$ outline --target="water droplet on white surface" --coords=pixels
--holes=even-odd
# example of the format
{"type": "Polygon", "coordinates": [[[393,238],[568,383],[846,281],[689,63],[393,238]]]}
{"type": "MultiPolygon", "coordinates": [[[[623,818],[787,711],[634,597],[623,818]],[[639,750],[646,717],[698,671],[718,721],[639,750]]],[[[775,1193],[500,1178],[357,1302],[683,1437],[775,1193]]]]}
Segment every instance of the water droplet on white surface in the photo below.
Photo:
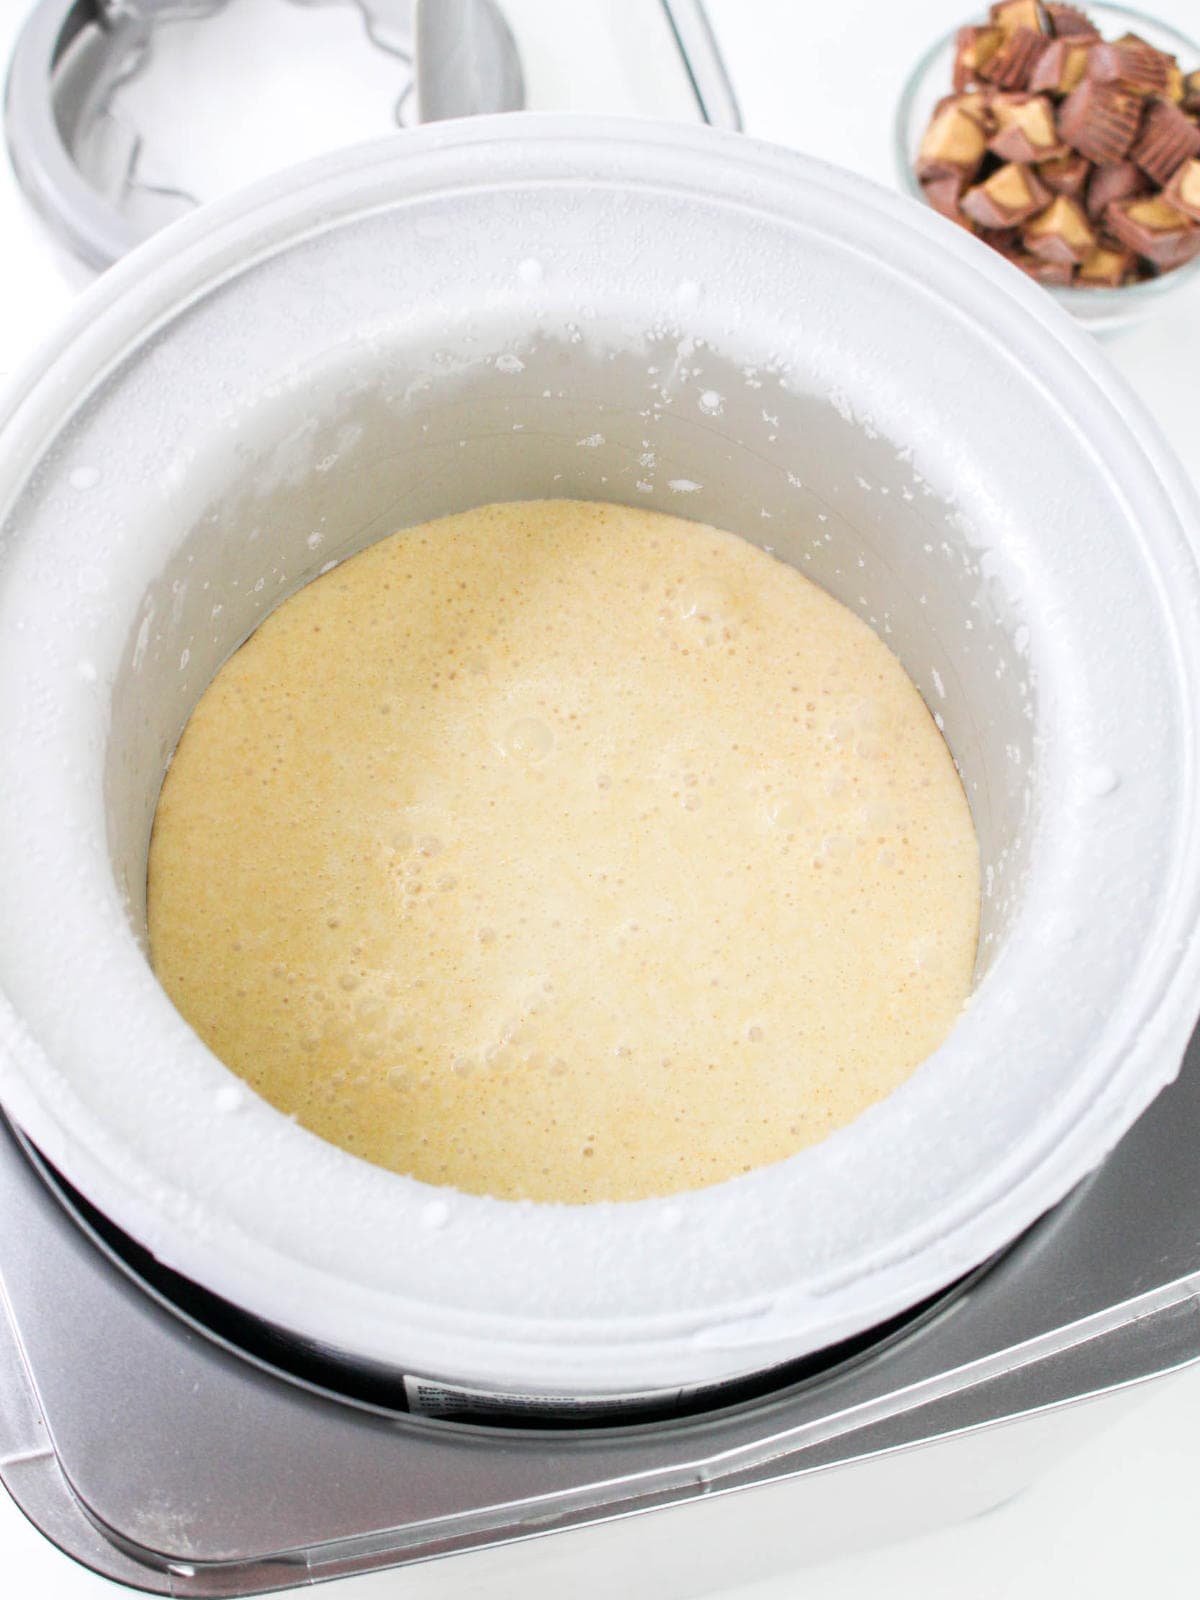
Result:
{"type": "Polygon", "coordinates": [[[72,470],[67,481],[73,489],[83,492],[90,490],[99,484],[101,477],[100,471],[93,466],[81,466],[72,470]]]}
{"type": "Polygon", "coordinates": [[[1120,785],[1120,776],[1110,765],[1098,764],[1089,768],[1085,773],[1083,779],[1083,786],[1087,794],[1096,798],[1102,798],[1112,794],[1120,785]]]}
{"type": "Polygon", "coordinates": [[[698,308],[702,295],[701,285],[693,280],[682,280],[678,286],[676,292],[676,302],[681,310],[690,311],[698,308]]]}
{"type": "Polygon", "coordinates": [[[519,263],[517,270],[517,275],[521,283],[529,287],[537,286],[542,282],[544,275],[544,270],[540,261],[533,258],[526,258],[519,263]]]}
{"type": "Polygon", "coordinates": [[[443,1228],[450,1220],[450,1206],[443,1200],[433,1200],[426,1203],[422,1208],[421,1217],[422,1225],[431,1230],[443,1228]]]}
{"type": "Polygon", "coordinates": [[[245,1105],[245,1095],[241,1088],[233,1084],[227,1084],[220,1087],[217,1091],[215,1097],[216,1109],[225,1115],[239,1111],[245,1105]]]}
{"type": "Polygon", "coordinates": [[[81,594],[95,596],[104,593],[108,586],[108,580],[105,573],[100,567],[90,564],[84,564],[77,570],[77,586],[81,594]]]}

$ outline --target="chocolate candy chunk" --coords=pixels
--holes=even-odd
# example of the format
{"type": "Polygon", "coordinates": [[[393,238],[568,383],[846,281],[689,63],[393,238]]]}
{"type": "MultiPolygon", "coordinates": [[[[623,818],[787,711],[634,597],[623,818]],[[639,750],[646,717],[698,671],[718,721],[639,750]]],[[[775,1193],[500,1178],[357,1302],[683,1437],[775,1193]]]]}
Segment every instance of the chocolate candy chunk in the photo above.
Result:
{"type": "Polygon", "coordinates": [[[965,178],[973,177],[978,170],[986,150],[986,134],[977,117],[956,101],[947,103],[936,113],[925,134],[919,150],[916,171],[921,181],[951,174],[959,174],[965,178]]]}
{"type": "Polygon", "coordinates": [[[1083,9],[1067,0],[993,0],[987,18],[959,30],[954,47],[953,92],[936,105],[914,165],[926,202],[1044,284],[1117,288],[1172,270],[1200,254],[1200,69],[1184,73],[1175,58],[1132,31],[1107,41],[1083,9]]]}
{"type": "Polygon", "coordinates": [[[1084,77],[1091,48],[1090,41],[1065,40],[1061,39],[1049,44],[1042,52],[1031,70],[1028,87],[1031,92],[1065,94],[1075,88],[1084,77]]]}
{"type": "Polygon", "coordinates": [[[1077,202],[1066,196],[1060,195],[1025,225],[1022,236],[1026,248],[1041,259],[1073,265],[1082,261],[1097,244],[1097,235],[1084,212],[1077,202]]]}
{"type": "Polygon", "coordinates": [[[1134,275],[1136,266],[1135,258],[1132,252],[1123,246],[1101,242],[1079,264],[1076,278],[1082,284],[1109,287],[1119,287],[1134,275]]]}
{"type": "Polygon", "coordinates": [[[928,203],[941,214],[954,221],[960,221],[959,212],[959,201],[963,186],[963,177],[957,173],[933,178],[922,182],[921,187],[928,203]]]}
{"type": "Polygon", "coordinates": [[[1000,46],[979,69],[980,77],[1001,89],[1020,89],[1026,87],[1037,62],[1047,45],[1045,37],[1031,28],[1021,27],[1006,36],[1000,46]]]}
{"type": "Polygon", "coordinates": [[[1125,246],[1163,270],[1180,266],[1200,252],[1200,227],[1187,215],[1159,195],[1114,202],[1106,209],[1105,220],[1108,230],[1125,246]]]}
{"type": "Polygon", "coordinates": [[[1149,186],[1148,180],[1138,167],[1129,161],[1100,164],[1094,167],[1087,189],[1086,204],[1089,215],[1094,219],[1102,218],[1109,204],[1115,200],[1127,199],[1145,193],[1149,186]]]}
{"type": "Polygon", "coordinates": [[[1098,82],[1109,84],[1135,95],[1157,95],[1166,90],[1172,57],[1156,49],[1136,35],[1126,34],[1119,41],[1095,44],[1090,52],[1087,68],[1088,76],[1098,82]]]}
{"type": "Polygon", "coordinates": [[[1009,258],[1031,277],[1046,286],[1065,287],[1072,283],[1074,275],[1074,266],[1070,263],[1052,261],[1027,253],[1023,253],[1009,258]]]}
{"type": "Polygon", "coordinates": [[[1023,28],[1038,34],[1044,33],[1043,22],[1044,12],[1038,0],[1000,0],[990,6],[989,15],[991,22],[1000,28],[1006,37],[1023,28]]]}
{"type": "Polygon", "coordinates": [[[1040,161],[1036,167],[1041,181],[1053,192],[1079,199],[1083,195],[1093,168],[1092,164],[1082,155],[1070,153],[1064,156],[1040,161]]]}
{"type": "Polygon", "coordinates": [[[1200,154],[1200,130],[1179,108],[1164,101],[1156,101],[1148,109],[1138,137],[1129,153],[1130,159],[1160,185],[1164,185],[1184,162],[1200,154]]]}
{"type": "Polygon", "coordinates": [[[1050,194],[1030,167],[1008,162],[982,183],[968,190],[961,199],[961,211],[984,228],[1003,228],[1016,226],[1043,209],[1050,199],[1050,194]]]}
{"type": "Polygon", "coordinates": [[[1200,159],[1193,158],[1187,161],[1176,171],[1164,192],[1165,196],[1178,210],[1200,223],[1200,159]]]}
{"type": "Polygon", "coordinates": [[[1100,31],[1084,12],[1068,4],[1049,3],[1043,7],[1048,16],[1052,35],[1056,39],[1079,38],[1100,39],[1100,31]]]}
{"type": "Polygon", "coordinates": [[[936,103],[931,117],[931,121],[948,108],[955,108],[974,119],[985,131],[990,133],[995,125],[990,106],[996,92],[988,87],[987,92],[969,92],[950,94],[943,97],[936,103]]]}
{"type": "Polygon", "coordinates": [[[980,83],[979,70],[992,58],[1003,41],[1004,35],[1000,27],[964,27],[958,31],[956,38],[956,52],[953,70],[953,84],[956,91],[961,92],[980,83]]]}
{"type": "Polygon", "coordinates": [[[1128,152],[1137,132],[1141,116],[1141,103],[1138,98],[1110,85],[1100,83],[1088,77],[1059,105],[1057,123],[1060,136],[1077,152],[1098,163],[1121,161],[1128,152]]]}
{"type": "Polygon", "coordinates": [[[1058,136],[1052,103],[1044,96],[1016,95],[996,95],[991,106],[997,129],[986,148],[1006,161],[1024,163],[1039,162],[1069,152],[1058,136]]]}

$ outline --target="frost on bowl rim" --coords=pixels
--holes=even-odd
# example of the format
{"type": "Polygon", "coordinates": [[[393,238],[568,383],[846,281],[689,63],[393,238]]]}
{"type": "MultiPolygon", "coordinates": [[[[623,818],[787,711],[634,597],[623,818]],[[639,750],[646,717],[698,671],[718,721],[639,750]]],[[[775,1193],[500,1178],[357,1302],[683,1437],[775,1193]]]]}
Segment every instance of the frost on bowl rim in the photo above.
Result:
{"type": "MultiPolygon", "coordinates": [[[[1095,1164],[1178,1067],[1195,1012],[1200,851],[1195,794],[1200,642],[1194,495],[1150,423],[1083,335],[1038,290],[918,209],[836,169],[730,135],[602,120],[518,117],[442,126],[319,161],[184,221],[96,284],[8,406],[0,471],[0,757],[13,778],[0,795],[0,1093],[8,1110],[77,1189],[162,1261],[265,1320],[353,1358],[488,1388],[593,1396],[720,1381],[806,1354],[915,1304],[1005,1244],[1095,1164]],[[172,1009],[150,973],[114,883],[103,802],[111,719],[142,682],[130,663],[163,648],[183,709],[236,636],[180,652],[169,605],[152,628],[142,602],[177,554],[180,507],[198,508],[216,456],[193,447],[196,418],[234,414],[230,462],[273,406],[300,405],[316,370],[304,357],[341,348],[365,395],[385,367],[396,377],[396,427],[450,379],[486,410],[516,392],[536,412],[537,329],[568,337],[598,387],[635,365],[646,382],[648,333],[676,353],[661,417],[608,409],[607,445],[564,454],[550,424],[511,436],[512,463],[488,445],[498,499],[558,462],[570,492],[618,495],[647,423],[677,430],[663,478],[687,484],[690,514],[735,525],[715,468],[768,476],[783,538],[793,489],[770,451],[808,448],[802,433],[771,446],[762,416],[800,407],[815,434],[889,461],[897,483],[923,482],[944,540],[899,552],[928,588],[960,581],[974,538],[978,580],[1017,608],[1013,644],[1038,672],[1037,781],[1026,886],[963,1023],[905,1086],[843,1132],[777,1166],[674,1199],[578,1208],[505,1203],[439,1191],[355,1161],[240,1091],[172,1009]],[[719,418],[697,402],[719,383],[691,377],[723,348],[776,355],[728,399],[719,418]],[[616,235],[628,264],[616,275],[593,241],[616,235]],[[520,367],[494,359],[522,338],[520,367]]],[[[839,485],[864,536],[923,514],[849,476],[839,485]]],[[[965,663],[904,659],[931,701],[939,675],[952,744],[965,663]]],[[[216,522],[189,552],[201,562],[225,537],[216,522]]],[[[415,487],[400,522],[428,512],[415,487]]],[[[240,590],[243,637],[256,612],[240,590]]]]}

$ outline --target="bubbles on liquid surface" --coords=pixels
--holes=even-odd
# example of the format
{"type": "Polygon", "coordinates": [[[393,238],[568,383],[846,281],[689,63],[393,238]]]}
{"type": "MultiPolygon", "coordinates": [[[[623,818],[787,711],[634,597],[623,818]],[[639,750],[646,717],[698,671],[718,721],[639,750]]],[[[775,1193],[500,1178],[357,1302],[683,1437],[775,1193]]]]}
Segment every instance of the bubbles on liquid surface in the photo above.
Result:
{"type": "Polygon", "coordinates": [[[503,736],[502,744],[503,752],[511,758],[529,764],[535,764],[545,759],[551,752],[554,746],[554,736],[552,730],[538,718],[522,718],[511,724],[503,736]]]}
{"type": "Polygon", "coordinates": [[[775,827],[785,832],[793,831],[803,825],[810,813],[810,808],[800,796],[786,795],[772,799],[767,809],[768,820],[775,827]]]}
{"type": "Polygon", "coordinates": [[[893,826],[896,820],[895,808],[886,800],[875,799],[869,801],[861,808],[860,815],[863,825],[871,832],[877,834],[885,833],[893,826]]]}
{"type": "Polygon", "coordinates": [[[719,415],[723,411],[724,403],[723,396],[717,391],[710,389],[702,392],[698,402],[700,410],[709,415],[719,415]]]}
{"type": "Polygon", "coordinates": [[[723,580],[713,577],[700,577],[685,583],[678,592],[675,604],[679,615],[685,619],[694,618],[701,622],[727,623],[736,619],[740,609],[737,595],[732,586],[723,580]]]}

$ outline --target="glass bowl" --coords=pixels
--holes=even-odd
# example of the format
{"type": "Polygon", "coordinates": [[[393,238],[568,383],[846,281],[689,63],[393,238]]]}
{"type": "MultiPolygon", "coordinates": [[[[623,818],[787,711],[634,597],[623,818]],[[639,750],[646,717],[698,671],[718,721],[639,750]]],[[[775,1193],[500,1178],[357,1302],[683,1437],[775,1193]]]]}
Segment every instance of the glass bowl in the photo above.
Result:
{"type": "MultiPolygon", "coordinates": [[[[971,8],[965,6],[962,21],[928,48],[913,67],[897,103],[894,126],[894,158],[901,189],[926,204],[913,167],[921,141],[937,101],[953,92],[952,74],[958,28],[978,21],[986,14],[986,2],[971,8]]],[[[1178,291],[1195,282],[1200,274],[1200,255],[1192,261],[1161,276],[1116,288],[1094,287],[1047,287],[1046,291],[1092,332],[1103,337],[1137,324],[1160,307],[1169,304],[1178,291]]],[[[1175,29],[1133,8],[1108,4],[1078,3],[1107,40],[1129,31],[1135,32],[1155,47],[1175,55],[1185,74],[1200,67],[1200,45],[1175,29]]]]}

